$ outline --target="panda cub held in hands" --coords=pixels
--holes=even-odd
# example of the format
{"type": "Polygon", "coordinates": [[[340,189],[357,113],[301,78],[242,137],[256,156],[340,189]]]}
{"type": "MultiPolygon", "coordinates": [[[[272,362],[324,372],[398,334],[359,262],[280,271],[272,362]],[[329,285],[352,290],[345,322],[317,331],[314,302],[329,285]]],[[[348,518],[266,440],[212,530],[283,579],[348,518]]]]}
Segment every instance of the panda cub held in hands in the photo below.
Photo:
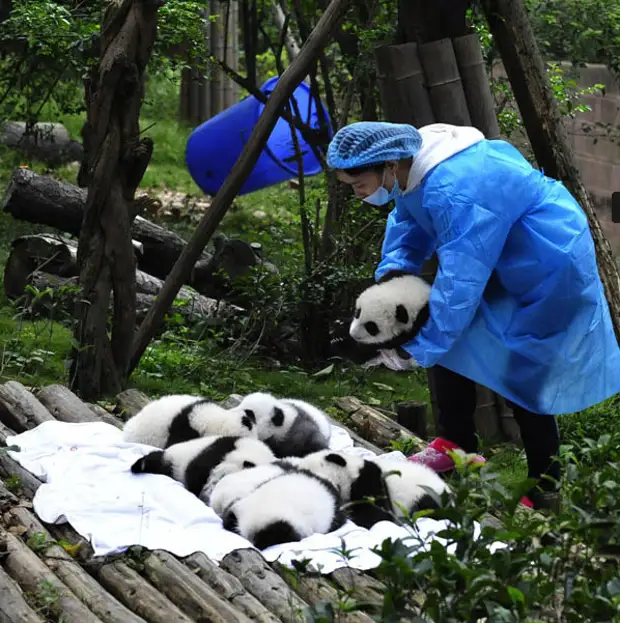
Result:
{"type": "Polygon", "coordinates": [[[271,478],[231,505],[223,521],[223,528],[236,532],[261,550],[273,545],[299,541],[314,534],[326,534],[340,528],[346,521],[346,515],[340,510],[341,498],[336,488],[328,481],[309,471],[298,469],[293,469],[278,476],[271,478]]]}
{"type": "Polygon", "coordinates": [[[369,528],[379,521],[392,521],[425,509],[439,508],[442,493],[448,488],[445,482],[431,469],[425,466],[407,461],[379,461],[365,458],[355,455],[328,450],[311,454],[301,460],[300,467],[308,470],[330,481],[338,490],[344,503],[348,504],[347,514],[353,522],[362,527],[369,528]],[[373,498],[366,502],[365,498],[373,498]]]}
{"type": "Polygon", "coordinates": [[[180,482],[192,493],[206,502],[203,490],[208,483],[216,482],[228,474],[272,462],[276,459],[268,446],[259,440],[247,437],[229,436],[208,436],[172,445],[166,449],[154,451],[137,460],[130,469],[135,474],[148,473],[166,475],[180,482]]]}
{"type": "Polygon", "coordinates": [[[349,328],[349,335],[358,345],[342,343],[337,346],[343,351],[351,351],[349,355],[362,350],[361,355],[368,361],[373,355],[372,348],[375,356],[379,350],[396,350],[401,358],[408,359],[412,358],[401,346],[412,340],[429,318],[429,301],[431,286],[423,279],[414,275],[393,271],[362,292],[356,300],[354,316],[349,328]]]}
{"type": "Polygon", "coordinates": [[[258,433],[258,438],[267,443],[277,457],[301,457],[313,452],[324,449],[328,447],[331,434],[331,425],[326,415],[315,406],[301,400],[289,398],[277,398],[267,392],[254,392],[246,396],[237,408],[245,412],[248,417],[255,420],[258,433]]]}
{"type": "Polygon", "coordinates": [[[252,416],[235,409],[228,410],[201,397],[181,394],[164,396],[149,403],[126,423],[123,430],[123,440],[127,442],[139,443],[164,449],[175,444],[205,436],[220,435],[257,437],[256,422],[252,416]]]}

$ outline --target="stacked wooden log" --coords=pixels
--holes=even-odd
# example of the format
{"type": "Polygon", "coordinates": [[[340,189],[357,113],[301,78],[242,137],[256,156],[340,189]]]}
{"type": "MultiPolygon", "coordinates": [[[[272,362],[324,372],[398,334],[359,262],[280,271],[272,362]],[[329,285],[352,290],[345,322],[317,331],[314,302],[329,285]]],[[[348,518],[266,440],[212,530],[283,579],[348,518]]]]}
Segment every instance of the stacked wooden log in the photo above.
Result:
{"type": "MultiPolygon", "coordinates": [[[[77,242],[64,237],[44,234],[22,236],[13,240],[11,251],[4,267],[4,290],[8,298],[14,300],[26,297],[22,303],[30,306],[30,311],[38,315],[61,319],[63,315],[73,316],[76,300],[79,295],[77,257],[77,242]],[[53,292],[53,296],[39,296],[46,291],[53,292]]],[[[242,308],[204,296],[189,287],[182,287],[170,312],[180,314],[189,325],[207,320],[213,324],[223,321],[232,314],[243,312],[242,308]]],[[[137,322],[142,321],[163,285],[162,280],[138,269],[136,273],[136,302],[137,322]]],[[[135,243],[135,250],[139,256],[142,248],[141,243],[135,243]]],[[[114,305],[111,297],[110,308],[114,305]]]]}
{"type": "MultiPolygon", "coordinates": [[[[16,169],[0,204],[1,209],[16,219],[57,229],[65,235],[25,236],[14,241],[13,248],[5,269],[5,288],[8,280],[7,295],[13,297],[23,294],[25,284],[34,282],[46,283],[55,290],[65,283],[56,279],[77,276],[77,242],[69,237],[79,235],[86,195],[85,189],[24,169],[16,169]]],[[[214,304],[206,298],[222,300],[242,306],[247,302],[243,294],[235,289],[233,280],[248,273],[254,266],[262,266],[274,274],[278,268],[263,258],[260,245],[220,235],[214,238],[212,251],[203,253],[193,270],[187,284],[203,297],[197,309],[205,309],[208,316],[214,304]]],[[[155,296],[183,250],[187,242],[177,234],[138,215],[131,224],[138,270],[136,276],[138,283],[138,310],[148,307],[149,299],[142,295],[155,296]],[[141,281],[147,279],[153,287],[149,291],[141,290],[141,281]]],[[[141,205],[136,199],[136,209],[141,205]]]]}
{"type": "MultiPolygon", "coordinates": [[[[386,588],[369,573],[365,574],[349,569],[341,569],[328,576],[298,576],[276,564],[270,566],[257,551],[251,549],[237,550],[226,556],[218,567],[201,552],[182,559],[163,551],[130,551],[120,556],[94,558],[89,544],[67,524],[45,525],[33,514],[31,501],[41,482],[5,453],[0,451],[0,620],[12,623],[39,623],[45,620],[63,620],[69,623],[114,623],[125,622],[182,623],[191,621],[285,623],[309,620],[308,609],[324,600],[334,605],[349,598],[377,605],[382,602],[386,588]]],[[[138,411],[150,399],[136,390],[127,390],[118,395],[113,406],[108,409],[85,403],[63,385],[50,385],[33,393],[18,382],[10,381],[0,386],[0,445],[6,445],[6,438],[51,420],[78,422],[104,421],[120,427],[123,421],[138,411]]],[[[337,614],[337,620],[353,623],[371,623],[372,619],[363,612],[337,614]]],[[[229,406],[239,399],[233,396],[226,402],[229,406]]],[[[381,450],[365,442],[378,454],[381,450]]]]}

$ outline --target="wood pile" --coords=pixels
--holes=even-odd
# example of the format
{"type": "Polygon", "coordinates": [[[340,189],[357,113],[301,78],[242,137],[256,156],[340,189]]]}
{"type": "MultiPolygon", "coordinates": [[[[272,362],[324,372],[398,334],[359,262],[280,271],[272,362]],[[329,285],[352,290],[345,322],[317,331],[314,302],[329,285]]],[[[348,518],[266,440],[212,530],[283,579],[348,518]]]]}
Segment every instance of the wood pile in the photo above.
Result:
{"type": "MultiPolygon", "coordinates": [[[[70,236],[79,236],[86,197],[86,189],[20,168],[15,171],[0,203],[0,209],[18,220],[54,228],[63,233],[65,237],[56,237],[60,242],[56,245],[35,244],[30,236],[16,239],[10,259],[14,262],[5,269],[16,285],[23,283],[22,270],[16,270],[16,266],[29,265],[27,277],[36,270],[40,280],[40,272],[55,277],[67,277],[66,271],[77,274],[76,254],[77,241],[71,241],[70,236]]],[[[270,272],[277,273],[278,268],[263,257],[260,245],[219,235],[213,238],[213,250],[203,252],[194,267],[187,283],[201,295],[242,305],[246,302],[246,296],[236,290],[231,280],[247,274],[252,267],[261,266],[270,272]]],[[[166,278],[185,247],[186,241],[175,233],[138,215],[133,220],[131,229],[139,274],[146,275],[160,282],[166,278]]],[[[143,197],[136,199],[134,207],[139,212],[150,205],[143,197]]],[[[14,296],[15,292],[7,291],[7,295],[14,296]]],[[[50,235],[46,235],[47,241],[54,238],[50,235]]]]}
{"type": "MultiPolygon", "coordinates": [[[[35,234],[18,237],[12,241],[10,253],[5,264],[3,281],[5,294],[10,299],[23,301],[34,315],[57,318],[73,317],[76,303],[80,295],[77,260],[77,241],[64,237],[45,234],[35,234]],[[54,293],[50,296],[35,296],[34,292],[41,293],[45,291],[54,293]]],[[[169,313],[179,313],[187,324],[191,325],[208,320],[211,324],[222,323],[233,314],[244,312],[243,308],[203,296],[191,288],[182,286],[169,313]]],[[[136,273],[136,319],[138,323],[143,320],[163,285],[162,280],[138,269],[136,273]]],[[[136,253],[141,254],[141,243],[135,243],[136,253]]],[[[110,311],[113,305],[113,294],[109,302],[110,311]]]]}
{"type": "MultiPolygon", "coordinates": [[[[308,575],[300,577],[277,564],[270,565],[257,551],[250,549],[237,550],[227,555],[219,566],[199,552],[182,559],[163,551],[150,551],[139,547],[115,557],[93,557],[90,545],[67,524],[54,525],[44,524],[33,513],[31,500],[41,482],[6,454],[0,451],[0,621],[27,623],[62,620],[68,623],[120,623],[125,622],[182,623],[191,621],[285,623],[309,620],[309,608],[323,601],[336,604],[348,598],[379,605],[386,589],[371,573],[363,573],[350,569],[340,569],[328,576],[308,575]]],[[[130,389],[119,394],[109,409],[83,402],[63,385],[49,385],[33,393],[15,380],[0,385],[0,446],[5,446],[7,437],[35,427],[45,421],[82,422],[104,421],[118,427],[150,400],[144,394],[130,389]]],[[[371,623],[372,619],[363,612],[337,614],[336,620],[352,623],[371,623]]],[[[354,439],[380,454],[381,450],[353,433],[354,439]]],[[[225,403],[231,406],[239,399],[232,396],[225,403]]]]}

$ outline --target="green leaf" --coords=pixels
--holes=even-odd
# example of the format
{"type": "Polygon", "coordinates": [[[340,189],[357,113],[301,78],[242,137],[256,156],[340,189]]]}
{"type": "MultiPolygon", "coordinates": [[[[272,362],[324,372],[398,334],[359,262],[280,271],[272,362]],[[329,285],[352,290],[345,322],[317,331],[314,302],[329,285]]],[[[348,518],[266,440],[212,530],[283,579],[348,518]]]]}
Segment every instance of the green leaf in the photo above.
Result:
{"type": "Polygon", "coordinates": [[[334,364],[330,364],[330,365],[315,373],[311,375],[314,378],[319,378],[326,377],[332,374],[335,368],[334,364]]]}

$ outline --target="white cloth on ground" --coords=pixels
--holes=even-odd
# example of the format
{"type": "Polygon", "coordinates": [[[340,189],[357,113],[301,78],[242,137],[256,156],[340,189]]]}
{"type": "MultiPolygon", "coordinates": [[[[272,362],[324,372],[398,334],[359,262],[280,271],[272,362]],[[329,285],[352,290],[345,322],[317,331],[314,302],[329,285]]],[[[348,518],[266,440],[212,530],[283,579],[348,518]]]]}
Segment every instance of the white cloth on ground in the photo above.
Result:
{"type": "MultiPolygon", "coordinates": [[[[150,446],[122,442],[122,431],[106,423],[67,423],[50,420],[33,429],[7,439],[7,445],[17,445],[21,451],[8,454],[45,483],[36,492],[33,502],[34,511],[46,523],[70,523],[79,534],[90,541],[97,556],[123,552],[131,546],[139,545],[149,549],[163,549],[183,558],[200,550],[217,564],[232,550],[253,547],[249,542],[237,534],[224,530],[219,516],[179,483],[166,476],[151,474],[132,475],[130,467],[137,459],[154,449],[150,446]]],[[[376,567],[381,559],[371,550],[387,539],[410,538],[413,533],[411,528],[384,521],[367,530],[348,521],[342,528],[327,535],[316,534],[297,543],[277,545],[263,550],[262,554],[270,562],[277,560],[291,568],[294,561],[310,560],[310,569],[326,574],[344,566],[365,570],[376,567]],[[348,554],[346,558],[340,553],[343,543],[348,554]]],[[[334,426],[330,448],[360,455],[374,456],[371,451],[353,445],[352,439],[344,429],[334,426]]],[[[447,524],[424,517],[416,523],[417,535],[427,542],[447,524]]],[[[380,460],[406,460],[401,452],[381,456],[380,460]]]]}

